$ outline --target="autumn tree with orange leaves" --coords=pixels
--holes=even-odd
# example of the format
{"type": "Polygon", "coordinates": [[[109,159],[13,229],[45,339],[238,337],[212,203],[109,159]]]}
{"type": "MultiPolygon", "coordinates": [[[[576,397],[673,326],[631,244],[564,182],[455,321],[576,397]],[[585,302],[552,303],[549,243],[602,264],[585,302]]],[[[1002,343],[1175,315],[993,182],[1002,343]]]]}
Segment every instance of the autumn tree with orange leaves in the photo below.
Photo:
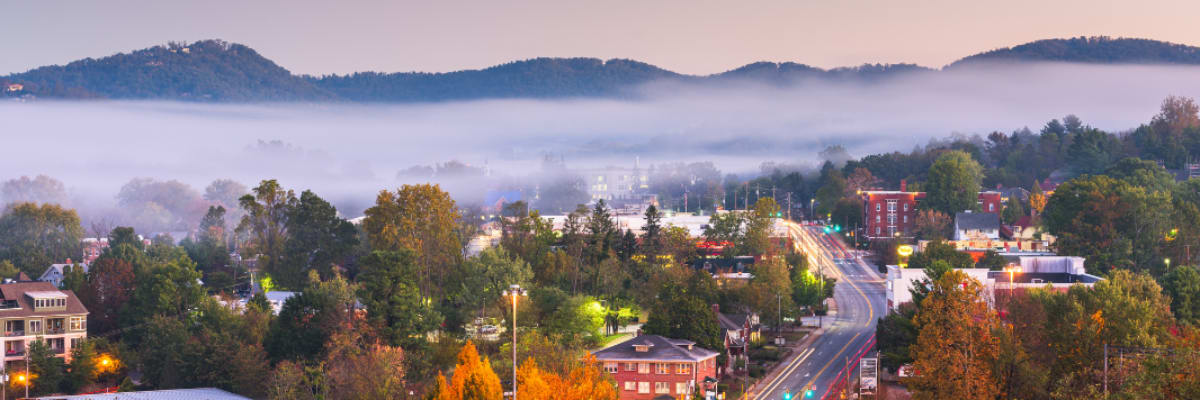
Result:
{"type": "Polygon", "coordinates": [[[535,360],[531,358],[524,362],[518,370],[518,398],[522,400],[567,400],[580,399],[603,400],[614,400],[619,399],[614,381],[600,369],[599,364],[593,356],[589,355],[585,358],[584,362],[571,370],[565,377],[540,369],[535,360]]]}
{"type": "Polygon", "coordinates": [[[485,358],[481,360],[474,344],[468,341],[458,355],[456,365],[449,383],[440,372],[437,380],[437,391],[433,399],[438,400],[501,400],[503,396],[503,390],[499,378],[490,366],[490,362],[485,358]]]}
{"type": "Polygon", "coordinates": [[[981,283],[956,270],[950,270],[934,283],[931,291],[924,299],[914,321],[920,330],[916,345],[911,348],[915,375],[905,381],[913,392],[913,399],[994,399],[1000,392],[1000,386],[993,377],[992,363],[999,351],[994,331],[998,326],[998,320],[984,299],[983,287],[981,283]]]}

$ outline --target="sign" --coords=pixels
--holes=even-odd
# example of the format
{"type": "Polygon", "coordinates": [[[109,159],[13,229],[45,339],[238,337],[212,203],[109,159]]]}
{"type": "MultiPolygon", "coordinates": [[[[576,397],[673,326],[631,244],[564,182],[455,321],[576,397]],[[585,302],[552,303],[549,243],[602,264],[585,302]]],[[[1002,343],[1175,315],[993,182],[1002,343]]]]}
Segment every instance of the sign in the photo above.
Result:
{"type": "Polygon", "coordinates": [[[877,391],[878,379],[878,358],[864,358],[860,359],[859,374],[860,379],[859,388],[859,395],[875,395],[877,391]]]}
{"type": "Polygon", "coordinates": [[[897,247],[897,254],[903,257],[907,257],[913,254],[914,248],[910,245],[902,245],[897,247]]]}

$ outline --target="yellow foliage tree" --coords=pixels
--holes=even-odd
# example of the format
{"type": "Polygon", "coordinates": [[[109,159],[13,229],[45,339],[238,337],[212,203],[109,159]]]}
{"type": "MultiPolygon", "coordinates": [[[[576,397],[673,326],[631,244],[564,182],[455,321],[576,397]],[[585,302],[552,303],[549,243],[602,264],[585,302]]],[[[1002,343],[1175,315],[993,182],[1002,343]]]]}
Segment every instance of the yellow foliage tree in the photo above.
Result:
{"type": "Polygon", "coordinates": [[[538,368],[536,361],[531,358],[524,362],[518,370],[518,398],[522,400],[573,400],[578,399],[601,400],[618,400],[615,384],[612,379],[601,370],[598,363],[593,356],[588,355],[582,364],[575,367],[564,377],[538,368]]]}
{"type": "Polygon", "coordinates": [[[499,378],[492,369],[489,362],[486,358],[481,360],[475,346],[469,341],[458,354],[457,363],[449,384],[440,372],[437,381],[438,388],[435,400],[502,400],[503,390],[499,378]]]}
{"type": "Polygon", "coordinates": [[[375,206],[366,210],[363,225],[373,250],[396,251],[405,248],[415,251],[422,267],[419,283],[422,293],[427,293],[440,287],[449,268],[460,263],[462,245],[457,229],[462,217],[453,199],[437,185],[422,184],[418,185],[405,185],[394,192],[384,190],[378,194],[375,206]]]}
{"type": "Polygon", "coordinates": [[[934,283],[932,290],[922,302],[920,310],[914,319],[919,331],[917,342],[910,350],[914,363],[915,376],[906,380],[913,393],[913,398],[919,400],[950,399],[994,399],[1000,392],[1000,386],[993,377],[992,366],[998,352],[997,338],[992,334],[999,325],[996,316],[983,300],[982,285],[977,281],[956,270],[951,270],[934,283]]]}

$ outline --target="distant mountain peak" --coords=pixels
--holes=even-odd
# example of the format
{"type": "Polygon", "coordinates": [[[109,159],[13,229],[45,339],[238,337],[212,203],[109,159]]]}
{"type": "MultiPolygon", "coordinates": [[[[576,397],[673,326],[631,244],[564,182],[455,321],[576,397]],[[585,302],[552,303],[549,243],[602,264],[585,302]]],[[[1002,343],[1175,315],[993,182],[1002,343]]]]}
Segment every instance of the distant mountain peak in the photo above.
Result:
{"type": "Polygon", "coordinates": [[[1002,63],[1039,61],[1046,62],[1100,63],[1109,64],[1200,64],[1200,48],[1191,46],[1155,40],[1131,38],[1113,38],[1104,36],[1057,39],[1044,39],[1015,46],[992,50],[963,58],[949,65],[949,68],[982,63],[1002,63]]]}

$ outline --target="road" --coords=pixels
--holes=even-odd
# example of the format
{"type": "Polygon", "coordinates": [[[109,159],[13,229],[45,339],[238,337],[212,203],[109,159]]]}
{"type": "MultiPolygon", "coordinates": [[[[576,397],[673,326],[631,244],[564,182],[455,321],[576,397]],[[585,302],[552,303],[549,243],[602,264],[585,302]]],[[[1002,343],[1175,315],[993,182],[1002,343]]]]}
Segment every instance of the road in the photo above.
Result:
{"type": "Polygon", "coordinates": [[[790,391],[793,399],[805,399],[805,390],[815,386],[814,399],[839,398],[832,391],[836,382],[842,379],[841,374],[848,360],[856,360],[859,355],[873,346],[876,321],[885,308],[885,292],[880,276],[870,274],[874,267],[859,259],[836,237],[825,234],[820,227],[789,224],[789,230],[798,250],[809,255],[811,269],[837,279],[834,294],[837,314],[823,318],[824,333],[813,342],[782,363],[783,373],[770,376],[769,380],[759,385],[752,400],[782,399],[785,392],[790,391]]]}

